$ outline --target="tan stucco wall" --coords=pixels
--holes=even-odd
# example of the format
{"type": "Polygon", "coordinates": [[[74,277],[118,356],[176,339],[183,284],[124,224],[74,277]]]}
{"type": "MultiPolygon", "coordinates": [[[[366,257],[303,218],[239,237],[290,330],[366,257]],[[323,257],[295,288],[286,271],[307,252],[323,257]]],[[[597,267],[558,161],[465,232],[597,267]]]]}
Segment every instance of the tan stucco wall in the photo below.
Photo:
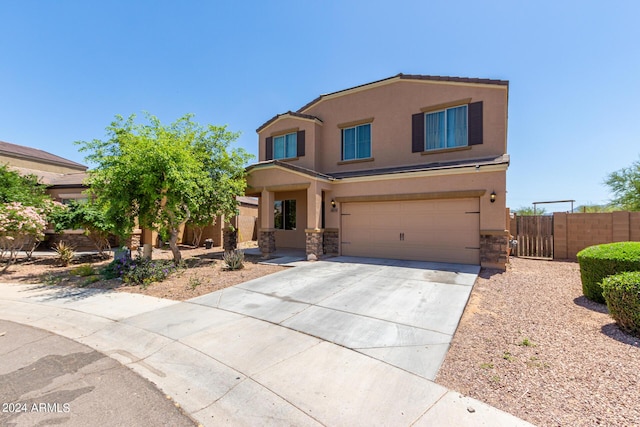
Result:
{"type": "MultiPolygon", "coordinates": [[[[343,182],[333,185],[333,191],[331,197],[337,198],[374,195],[392,198],[400,194],[421,193],[430,198],[430,193],[436,193],[459,192],[471,190],[484,190],[484,195],[480,197],[480,230],[503,230],[507,228],[505,212],[506,204],[504,191],[505,185],[505,172],[484,172],[483,171],[452,175],[429,176],[400,179],[392,179],[357,182],[343,182]],[[490,195],[494,190],[497,194],[495,203],[490,203],[490,195]]],[[[339,212],[328,212],[326,216],[326,227],[336,229],[339,225],[339,212]]]]}
{"type": "Polygon", "coordinates": [[[47,192],[53,199],[59,201],[63,199],[87,199],[88,197],[84,192],[88,190],[85,188],[55,188],[53,189],[48,189],[47,192]]]}
{"type": "Polygon", "coordinates": [[[277,247],[284,248],[305,248],[305,226],[307,211],[306,203],[307,199],[305,191],[290,191],[288,192],[280,192],[275,194],[275,200],[296,200],[296,230],[275,230],[277,247]]]}
{"type": "Polygon", "coordinates": [[[62,174],[84,172],[87,168],[75,168],[35,161],[13,157],[0,154],[0,164],[8,164],[15,167],[24,168],[48,172],[58,173],[62,174]]]}
{"type": "Polygon", "coordinates": [[[261,161],[266,159],[266,138],[304,130],[305,132],[305,155],[294,159],[281,159],[284,161],[291,162],[296,165],[310,169],[315,169],[317,156],[316,147],[318,142],[321,137],[321,126],[312,120],[296,118],[281,118],[272,125],[259,134],[260,143],[259,146],[259,158],[261,161]]]}
{"type": "MultiPolygon", "coordinates": [[[[275,120],[259,131],[260,162],[266,160],[264,139],[281,133],[285,130],[304,129],[306,133],[305,157],[286,161],[291,164],[326,174],[476,159],[496,158],[506,153],[508,86],[497,85],[406,80],[395,81],[369,85],[326,96],[300,112],[320,118],[322,125],[307,118],[298,118],[288,115],[275,120]],[[468,104],[483,101],[483,144],[446,151],[423,153],[412,153],[412,116],[430,108],[468,104]],[[365,161],[341,162],[341,128],[347,123],[365,122],[371,122],[371,144],[372,158],[365,161]]],[[[262,201],[283,200],[282,192],[295,191],[306,198],[307,228],[318,228],[321,212],[318,206],[323,191],[325,195],[325,229],[341,229],[341,203],[353,202],[358,198],[374,197],[378,200],[390,200],[406,194],[418,199],[478,197],[479,202],[481,235],[498,235],[508,229],[505,200],[507,164],[475,166],[419,172],[387,174],[330,180],[278,166],[268,164],[255,167],[249,173],[247,194],[261,196],[261,214],[270,214],[270,209],[262,201]],[[331,209],[331,200],[337,200],[337,209],[331,209]],[[494,204],[489,200],[493,191],[496,196],[494,204]]],[[[304,247],[302,203],[298,202],[298,227],[300,234],[294,247],[304,247]]],[[[276,232],[276,246],[289,246],[289,237],[276,232]]],[[[272,225],[267,218],[259,218],[260,228],[267,231],[272,225]]]]}
{"type": "MultiPolygon", "coordinates": [[[[480,198],[480,230],[504,230],[508,229],[505,212],[506,206],[505,192],[506,184],[506,175],[504,171],[483,172],[481,167],[479,171],[466,169],[457,173],[446,172],[439,175],[415,175],[411,177],[391,179],[388,177],[369,177],[365,180],[360,181],[347,179],[334,182],[320,182],[320,186],[325,189],[325,228],[340,228],[340,202],[337,203],[338,210],[332,210],[330,204],[331,200],[349,197],[376,196],[387,197],[391,199],[399,194],[419,193],[431,197],[430,193],[443,193],[460,191],[476,190],[485,191],[480,198]],[[495,191],[497,200],[493,203],[490,202],[490,194],[495,191]]],[[[249,176],[249,184],[260,189],[264,188],[257,184],[268,184],[266,188],[276,189],[294,183],[301,186],[310,184],[313,178],[303,176],[293,172],[275,167],[255,170],[249,176]]],[[[282,200],[281,195],[290,193],[276,193],[276,200],[282,200]]],[[[300,210],[298,210],[298,222],[302,219],[300,210]]],[[[301,194],[306,191],[295,192],[301,194]]]]}
{"type": "Polygon", "coordinates": [[[306,155],[290,162],[297,165],[325,173],[330,173],[466,159],[498,156],[506,153],[507,115],[507,86],[460,83],[455,84],[430,81],[399,80],[376,87],[358,91],[347,91],[346,95],[336,95],[328,97],[308,108],[303,113],[319,117],[324,125],[318,126],[308,119],[286,118],[277,120],[259,132],[260,161],[265,160],[265,138],[286,129],[298,128],[307,130],[306,155]],[[460,105],[470,102],[483,101],[483,144],[457,151],[425,154],[411,152],[411,117],[425,108],[452,102],[460,100],[460,105]],[[341,159],[341,130],[337,125],[373,118],[371,144],[373,161],[338,164],[341,159]]]}

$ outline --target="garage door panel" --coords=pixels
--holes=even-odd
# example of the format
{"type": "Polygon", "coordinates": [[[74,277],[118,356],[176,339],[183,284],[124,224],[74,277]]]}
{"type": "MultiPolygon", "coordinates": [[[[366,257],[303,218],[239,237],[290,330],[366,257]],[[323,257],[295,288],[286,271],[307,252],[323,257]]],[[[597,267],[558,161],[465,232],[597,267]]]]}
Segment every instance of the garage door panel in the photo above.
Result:
{"type": "Polygon", "coordinates": [[[341,250],[344,255],[466,263],[479,265],[479,199],[470,199],[345,203],[342,207],[342,227],[341,250]]]}

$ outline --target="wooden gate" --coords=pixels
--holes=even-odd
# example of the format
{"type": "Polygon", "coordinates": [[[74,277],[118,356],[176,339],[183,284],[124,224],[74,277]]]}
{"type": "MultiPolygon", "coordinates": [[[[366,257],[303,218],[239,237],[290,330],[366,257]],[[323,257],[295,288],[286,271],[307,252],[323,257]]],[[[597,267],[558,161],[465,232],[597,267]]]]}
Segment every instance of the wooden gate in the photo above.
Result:
{"type": "Polygon", "coordinates": [[[553,215],[547,216],[516,216],[516,235],[517,245],[515,249],[515,256],[553,259],[553,215]]]}

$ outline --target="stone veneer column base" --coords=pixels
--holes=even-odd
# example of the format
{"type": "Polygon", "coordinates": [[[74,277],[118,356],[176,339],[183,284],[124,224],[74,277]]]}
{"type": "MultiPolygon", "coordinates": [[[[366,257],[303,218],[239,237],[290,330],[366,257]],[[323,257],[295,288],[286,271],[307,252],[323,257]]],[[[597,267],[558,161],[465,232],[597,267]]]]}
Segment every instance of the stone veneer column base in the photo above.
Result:
{"type": "Polygon", "coordinates": [[[226,251],[232,251],[237,249],[238,231],[236,230],[225,229],[223,232],[223,249],[226,251]]]}
{"type": "Polygon", "coordinates": [[[262,254],[266,256],[276,251],[275,234],[275,229],[262,229],[258,231],[258,244],[262,254]]]}
{"type": "Polygon", "coordinates": [[[312,258],[319,259],[323,254],[323,237],[324,231],[320,229],[305,229],[306,239],[306,251],[307,259],[314,259],[312,258]]]}
{"type": "Polygon", "coordinates": [[[508,259],[508,254],[509,232],[500,230],[480,230],[480,262],[482,267],[491,268],[495,268],[505,270],[508,259]]]}
{"type": "Polygon", "coordinates": [[[339,254],[339,230],[336,228],[330,228],[332,229],[326,228],[328,229],[324,229],[323,242],[323,252],[326,254],[339,254]]]}

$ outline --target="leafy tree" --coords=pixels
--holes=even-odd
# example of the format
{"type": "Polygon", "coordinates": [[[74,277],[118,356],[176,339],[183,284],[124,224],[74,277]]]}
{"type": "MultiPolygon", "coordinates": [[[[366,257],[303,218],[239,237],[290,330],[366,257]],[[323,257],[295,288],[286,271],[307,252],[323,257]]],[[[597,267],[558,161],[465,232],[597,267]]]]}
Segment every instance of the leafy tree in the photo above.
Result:
{"type": "Polygon", "coordinates": [[[114,232],[124,239],[131,234],[137,217],[141,227],[152,229],[169,236],[169,243],[176,264],[182,259],[177,243],[179,227],[192,217],[213,219],[216,215],[232,216],[237,213],[236,196],[243,195],[246,184],[244,177],[244,165],[250,157],[243,149],[229,149],[230,144],[237,139],[238,134],[228,131],[226,126],[201,126],[191,120],[192,115],[186,115],[169,125],[162,125],[158,118],[147,114],[145,124],[135,123],[135,114],[126,119],[118,115],[107,129],[108,140],[80,141],[81,151],[88,152],[87,161],[97,166],[89,172],[90,192],[98,205],[104,208],[108,222],[114,226],[114,232]]]}
{"type": "MultiPolygon", "coordinates": [[[[533,216],[534,214],[534,208],[532,207],[521,207],[513,211],[519,216],[533,216]]],[[[547,211],[543,208],[536,208],[535,211],[535,215],[545,215],[547,211]]]]}
{"type": "Polygon", "coordinates": [[[83,202],[73,201],[63,209],[56,210],[50,217],[54,224],[56,232],[61,232],[67,229],[83,229],[86,235],[92,242],[101,256],[104,256],[104,251],[110,249],[109,236],[111,231],[114,227],[108,220],[106,212],[102,207],[91,201],[83,202]]]}
{"type": "Polygon", "coordinates": [[[47,225],[47,216],[50,215],[52,210],[56,209],[57,205],[50,201],[43,202],[43,207],[36,207],[23,204],[19,202],[4,203],[0,204],[0,260],[6,257],[6,263],[0,272],[4,272],[15,262],[19,251],[24,250],[27,252],[27,257],[31,258],[32,253],[36,246],[44,237],[44,231],[47,225]]]}
{"type": "Polygon", "coordinates": [[[604,183],[611,189],[615,196],[612,200],[611,204],[622,209],[632,211],[640,211],[640,161],[635,161],[631,166],[609,174],[604,183]]]}
{"type": "Polygon", "coordinates": [[[18,172],[12,170],[6,165],[0,165],[0,260],[7,260],[1,271],[5,272],[16,259],[19,251],[25,250],[29,259],[34,249],[43,238],[47,222],[47,217],[56,206],[49,196],[45,193],[45,187],[38,183],[38,178],[34,175],[21,176],[18,172]]]}
{"type": "Polygon", "coordinates": [[[0,203],[5,203],[18,202],[27,206],[42,207],[52,199],[46,194],[46,188],[38,182],[38,178],[34,175],[29,175],[23,176],[11,169],[6,165],[0,165],[0,203]]]}
{"type": "Polygon", "coordinates": [[[574,212],[583,213],[605,213],[614,211],[617,209],[613,206],[609,205],[581,205],[576,208],[574,212]]]}

